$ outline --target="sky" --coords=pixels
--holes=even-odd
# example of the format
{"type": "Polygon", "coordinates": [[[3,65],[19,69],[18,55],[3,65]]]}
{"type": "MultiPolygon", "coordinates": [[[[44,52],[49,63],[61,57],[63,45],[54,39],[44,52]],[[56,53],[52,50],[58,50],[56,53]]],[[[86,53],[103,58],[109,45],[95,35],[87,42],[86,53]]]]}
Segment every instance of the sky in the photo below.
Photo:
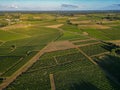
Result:
{"type": "Polygon", "coordinates": [[[120,0],[0,0],[0,11],[9,10],[7,11],[22,10],[29,10],[29,11],[33,10],[42,11],[57,10],[120,10],[120,0]]]}

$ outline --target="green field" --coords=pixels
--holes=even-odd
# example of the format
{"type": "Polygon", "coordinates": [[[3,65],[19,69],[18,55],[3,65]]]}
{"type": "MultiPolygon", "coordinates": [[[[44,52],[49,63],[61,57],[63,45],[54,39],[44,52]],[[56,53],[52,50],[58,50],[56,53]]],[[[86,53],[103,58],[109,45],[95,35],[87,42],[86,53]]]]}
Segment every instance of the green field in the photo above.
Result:
{"type": "Polygon", "coordinates": [[[119,18],[120,13],[91,13],[83,14],[77,13],[72,15],[72,13],[68,14],[64,13],[59,14],[57,13],[0,13],[0,25],[2,25],[2,20],[10,19],[10,22],[4,26],[0,26],[0,88],[4,81],[10,80],[12,75],[16,75],[15,73],[19,71],[22,73],[6,87],[5,90],[51,90],[51,86],[49,74],[53,74],[54,78],[54,83],[57,90],[116,90],[120,90],[120,75],[119,71],[120,63],[120,56],[119,52],[113,52],[115,49],[120,48],[119,43],[120,45],[120,20],[115,18],[115,17],[119,18]],[[20,15],[16,22],[15,15],[20,15]],[[115,78],[118,82],[117,84],[111,77],[115,78]],[[21,68],[27,69],[25,71],[21,68]],[[107,55],[106,52],[110,52],[107,55]]]}
{"type": "MultiPolygon", "coordinates": [[[[26,88],[30,90],[40,89],[41,90],[50,90],[50,87],[49,74],[54,74],[55,83],[56,87],[57,90],[71,90],[75,89],[76,90],[80,89],[87,90],[87,89],[94,90],[98,90],[96,89],[102,90],[106,90],[119,89],[119,86],[116,85],[109,80],[111,79],[106,78],[106,77],[103,71],[97,66],[93,64],[82,55],[83,54],[77,53],[73,53],[73,54],[61,56],[56,57],[58,62],[58,65],[55,61],[54,58],[51,58],[50,56],[49,60],[47,56],[46,55],[47,59],[41,59],[37,62],[25,73],[21,76],[6,89],[9,90],[9,89],[16,90],[20,90],[26,88]],[[74,57],[74,59],[72,58],[70,57],[74,57]]],[[[54,57],[55,55],[52,56],[54,57]]]]}
{"type": "Polygon", "coordinates": [[[86,54],[90,56],[102,53],[109,51],[102,47],[105,45],[101,44],[94,44],[96,45],[91,45],[80,47],[80,49],[84,51],[86,54]]]}

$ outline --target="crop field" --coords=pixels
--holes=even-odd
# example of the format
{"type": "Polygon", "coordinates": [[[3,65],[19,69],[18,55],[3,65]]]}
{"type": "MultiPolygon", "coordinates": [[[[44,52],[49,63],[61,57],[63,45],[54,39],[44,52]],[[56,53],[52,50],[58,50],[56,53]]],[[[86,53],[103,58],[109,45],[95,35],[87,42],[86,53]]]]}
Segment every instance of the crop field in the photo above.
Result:
{"type": "Polygon", "coordinates": [[[119,71],[120,65],[120,57],[118,56],[116,57],[112,55],[106,55],[106,57],[105,55],[103,59],[102,57],[102,59],[98,57],[94,57],[93,59],[103,68],[113,76],[120,82],[120,76],[119,78],[120,74],[120,69],[119,71]],[[111,66],[112,66],[112,67],[111,68],[111,66]]]}
{"type": "MultiPolygon", "coordinates": [[[[6,89],[9,90],[9,89],[16,90],[20,90],[26,88],[30,90],[37,88],[38,89],[44,90],[48,90],[52,87],[50,85],[49,74],[54,74],[54,78],[56,87],[57,90],[61,90],[85,89],[85,90],[89,88],[90,90],[94,90],[98,89],[102,90],[106,89],[105,90],[119,89],[119,87],[113,83],[112,82],[110,85],[108,77],[107,79],[105,75],[98,66],[96,66],[93,64],[88,60],[80,53],[79,52],[75,53],[74,52],[68,55],[58,56],[56,56],[56,60],[55,60],[54,56],[55,56],[54,54],[50,54],[50,55],[54,55],[48,58],[48,55],[46,55],[46,58],[42,58],[35,63],[28,71],[21,76],[6,89]],[[105,81],[105,82],[102,81],[106,80],[105,81]],[[57,62],[55,61],[57,60],[57,62]]],[[[63,51],[66,52],[68,52],[68,50],[63,51]]],[[[60,53],[60,51],[57,52],[60,53]]],[[[62,50],[61,52],[63,52],[62,50]]]]}
{"type": "Polygon", "coordinates": [[[80,47],[80,49],[84,51],[87,55],[92,56],[93,55],[102,53],[107,52],[107,50],[103,48],[103,44],[94,44],[96,45],[91,45],[80,47]]]}
{"type": "Polygon", "coordinates": [[[120,63],[119,45],[120,39],[120,24],[119,13],[88,13],[84,14],[78,13],[72,14],[72,12],[67,14],[65,13],[23,13],[19,13],[1,13],[0,16],[0,90],[42,90],[52,90],[52,84],[54,84],[55,90],[114,90],[120,90],[120,69],[119,71],[120,63]],[[53,80],[51,83],[51,76],[49,75],[53,75],[53,80]]]}

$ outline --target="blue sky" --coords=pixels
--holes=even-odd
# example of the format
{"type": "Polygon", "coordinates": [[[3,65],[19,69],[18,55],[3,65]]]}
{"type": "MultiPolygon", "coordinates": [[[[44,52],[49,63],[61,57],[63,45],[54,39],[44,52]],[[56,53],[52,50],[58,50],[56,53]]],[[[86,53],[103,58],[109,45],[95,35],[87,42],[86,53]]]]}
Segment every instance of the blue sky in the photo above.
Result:
{"type": "Polygon", "coordinates": [[[111,10],[114,9],[120,10],[120,0],[0,0],[0,10],[90,10],[111,9],[111,10]]]}

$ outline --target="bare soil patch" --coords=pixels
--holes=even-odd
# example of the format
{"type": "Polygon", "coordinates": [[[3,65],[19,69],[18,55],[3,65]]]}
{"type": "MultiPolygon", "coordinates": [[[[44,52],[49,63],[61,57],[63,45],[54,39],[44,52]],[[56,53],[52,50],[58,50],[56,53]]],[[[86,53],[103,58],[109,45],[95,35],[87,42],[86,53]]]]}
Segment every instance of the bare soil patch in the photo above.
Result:
{"type": "Polygon", "coordinates": [[[73,20],[75,21],[70,21],[74,24],[87,24],[92,22],[90,20],[78,21],[73,20]]]}
{"type": "Polygon", "coordinates": [[[8,30],[20,28],[27,28],[33,25],[29,24],[14,24],[16,25],[12,25],[1,28],[3,30],[8,30]]]}
{"type": "Polygon", "coordinates": [[[100,29],[108,29],[112,27],[107,26],[94,24],[95,25],[79,25],[80,28],[87,28],[100,29]]]}
{"type": "Polygon", "coordinates": [[[75,45],[68,41],[56,41],[58,42],[53,42],[49,44],[47,48],[46,47],[45,52],[50,52],[60,50],[64,50],[72,48],[76,47],[75,46],[75,45]]]}
{"type": "Polygon", "coordinates": [[[52,28],[58,28],[64,25],[62,24],[56,24],[58,25],[53,25],[47,26],[45,27],[52,28]]]}

